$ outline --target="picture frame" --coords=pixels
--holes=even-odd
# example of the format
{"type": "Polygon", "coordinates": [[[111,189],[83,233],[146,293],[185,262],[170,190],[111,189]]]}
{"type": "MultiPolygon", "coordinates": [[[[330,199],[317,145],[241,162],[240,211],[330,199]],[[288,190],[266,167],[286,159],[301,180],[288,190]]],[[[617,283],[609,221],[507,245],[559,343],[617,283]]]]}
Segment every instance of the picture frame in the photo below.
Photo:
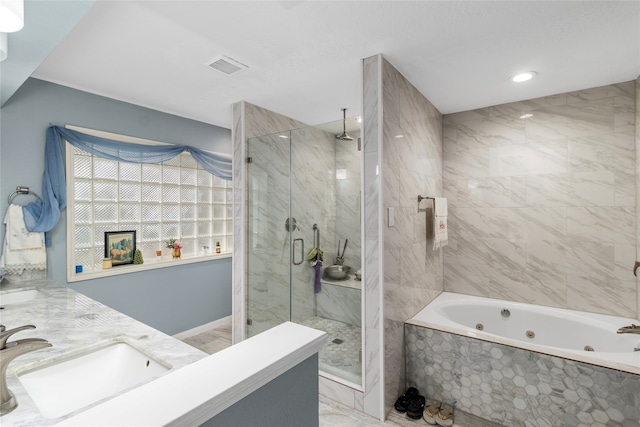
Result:
{"type": "Polygon", "coordinates": [[[134,256],[136,249],[136,230],[130,231],[122,231],[104,232],[104,238],[105,258],[109,258],[112,262],[112,267],[129,264],[133,264],[134,260],[134,256]]]}

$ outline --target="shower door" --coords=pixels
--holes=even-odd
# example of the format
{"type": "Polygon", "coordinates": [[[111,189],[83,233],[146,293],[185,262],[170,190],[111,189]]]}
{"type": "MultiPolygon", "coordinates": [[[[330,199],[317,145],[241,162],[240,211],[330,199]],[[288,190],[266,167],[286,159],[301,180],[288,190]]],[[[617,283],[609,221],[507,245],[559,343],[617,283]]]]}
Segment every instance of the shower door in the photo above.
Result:
{"type": "Polygon", "coordinates": [[[311,127],[248,139],[247,144],[247,229],[246,309],[247,317],[246,336],[250,337],[286,321],[291,321],[325,331],[330,335],[330,342],[320,353],[320,370],[357,385],[361,384],[361,293],[359,289],[341,287],[346,285],[323,281],[317,293],[315,286],[316,269],[306,257],[316,245],[325,252],[324,266],[334,264],[338,240],[349,238],[348,258],[357,271],[360,265],[359,176],[359,160],[355,162],[358,170],[347,172],[345,148],[349,150],[355,159],[360,159],[356,143],[338,147],[333,133],[311,127]],[[344,210],[355,210],[355,223],[350,227],[344,216],[344,210]],[[353,191],[346,186],[345,174],[352,176],[353,191]]]}
{"type": "Polygon", "coordinates": [[[312,129],[302,129],[249,139],[247,145],[248,158],[247,201],[247,338],[286,321],[303,322],[315,315],[314,278],[315,270],[305,257],[314,246],[314,239],[319,235],[325,244],[333,246],[334,222],[330,212],[335,203],[331,203],[334,165],[329,154],[332,142],[326,138],[325,144],[319,144],[314,139],[310,145],[308,136],[312,129]],[[317,231],[314,236],[314,223],[317,231]]]}
{"type": "Polygon", "coordinates": [[[290,132],[249,139],[247,143],[247,249],[247,297],[246,301],[247,323],[246,336],[250,337],[289,320],[291,316],[291,305],[290,290],[292,235],[291,231],[296,227],[291,215],[290,178],[291,149],[290,142],[290,132]]]}

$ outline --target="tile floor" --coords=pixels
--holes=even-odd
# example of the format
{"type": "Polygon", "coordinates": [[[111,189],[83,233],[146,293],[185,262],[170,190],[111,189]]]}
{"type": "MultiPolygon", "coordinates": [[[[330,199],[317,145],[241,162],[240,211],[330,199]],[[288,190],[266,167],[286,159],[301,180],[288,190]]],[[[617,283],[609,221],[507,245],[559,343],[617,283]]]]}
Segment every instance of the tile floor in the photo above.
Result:
{"type": "Polygon", "coordinates": [[[317,316],[314,316],[300,323],[303,325],[326,332],[329,336],[327,345],[319,352],[319,369],[345,379],[354,383],[361,383],[362,368],[360,351],[362,346],[361,335],[361,328],[341,322],[317,316]]]}
{"type": "MultiPolygon", "coordinates": [[[[379,426],[400,427],[429,426],[422,420],[409,420],[403,415],[392,413],[387,421],[383,422],[380,421],[330,399],[320,394],[319,405],[319,413],[320,427],[372,427],[379,426]]],[[[211,354],[224,349],[231,345],[231,319],[218,327],[202,333],[183,339],[184,342],[205,352],[211,354]]],[[[455,423],[453,427],[463,427],[455,423]]]]}
{"type": "Polygon", "coordinates": [[[232,330],[232,324],[230,316],[224,323],[217,327],[193,336],[183,339],[183,342],[199,349],[209,354],[212,354],[222,350],[230,346],[232,342],[231,338],[232,330]]]}

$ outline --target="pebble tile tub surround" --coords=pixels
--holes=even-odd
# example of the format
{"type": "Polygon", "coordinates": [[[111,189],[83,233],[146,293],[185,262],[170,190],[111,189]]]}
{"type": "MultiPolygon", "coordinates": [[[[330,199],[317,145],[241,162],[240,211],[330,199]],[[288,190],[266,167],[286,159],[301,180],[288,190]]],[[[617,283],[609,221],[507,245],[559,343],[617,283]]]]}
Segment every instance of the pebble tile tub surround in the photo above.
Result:
{"type": "MultiPolygon", "coordinates": [[[[0,322],[9,329],[28,324],[36,325],[36,329],[19,332],[11,337],[10,341],[27,338],[42,338],[50,342],[53,347],[24,354],[10,363],[7,372],[7,385],[14,394],[19,406],[10,413],[0,418],[0,423],[3,427],[18,426],[24,427],[53,425],[68,417],[53,419],[43,419],[35,404],[24,390],[17,375],[24,372],[69,356],[100,348],[115,341],[124,341],[171,367],[170,372],[205,358],[207,354],[66,287],[49,281],[38,282],[3,285],[2,292],[12,292],[21,288],[38,289],[43,296],[21,304],[8,305],[0,311],[0,322]]],[[[69,415],[70,416],[88,408],[83,408],[69,415]]]]}
{"type": "Polygon", "coordinates": [[[458,409],[506,426],[546,427],[565,426],[621,426],[625,427],[640,426],[640,375],[615,370],[458,335],[406,323],[405,328],[407,372],[408,384],[424,390],[427,397],[451,403],[455,401],[458,409]]]}

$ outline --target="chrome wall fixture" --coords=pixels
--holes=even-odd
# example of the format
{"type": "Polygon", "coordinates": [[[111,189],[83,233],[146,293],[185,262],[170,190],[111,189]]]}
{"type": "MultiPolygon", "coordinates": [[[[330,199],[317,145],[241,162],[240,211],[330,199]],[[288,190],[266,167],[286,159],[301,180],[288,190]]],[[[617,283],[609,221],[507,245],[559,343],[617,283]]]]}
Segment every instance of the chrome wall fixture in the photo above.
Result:
{"type": "Polygon", "coordinates": [[[8,203],[11,204],[14,198],[19,196],[20,195],[30,195],[28,194],[35,196],[37,199],[42,200],[40,196],[36,193],[30,190],[29,187],[25,186],[17,186],[15,191],[11,193],[8,197],[8,203]]]}

